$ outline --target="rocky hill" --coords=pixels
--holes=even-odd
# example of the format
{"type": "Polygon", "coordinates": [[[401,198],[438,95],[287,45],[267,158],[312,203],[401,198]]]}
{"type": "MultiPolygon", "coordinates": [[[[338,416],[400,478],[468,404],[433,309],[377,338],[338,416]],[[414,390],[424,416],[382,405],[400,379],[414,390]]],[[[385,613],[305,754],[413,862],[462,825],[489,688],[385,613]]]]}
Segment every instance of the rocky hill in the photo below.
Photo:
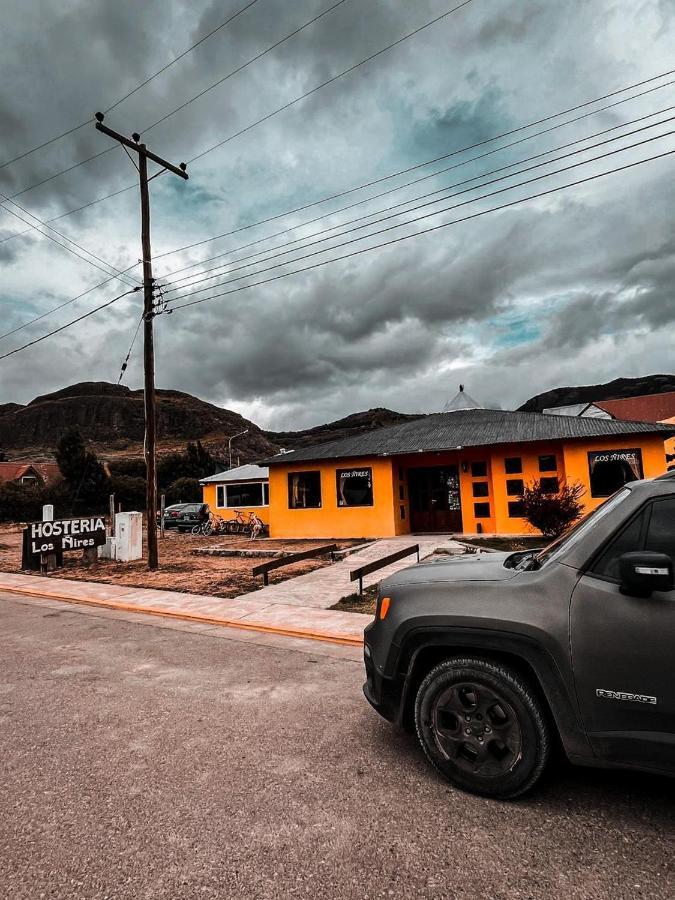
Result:
{"type": "Polygon", "coordinates": [[[275,432],[268,432],[267,435],[274,443],[287,450],[295,449],[344,437],[355,435],[378,428],[394,425],[421,417],[396,412],[385,408],[375,408],[370,410],[353,414],[336,421],[301,431],[275,432]]]}
{"type": "MultiPolygon", "coordinates": [[[[87,441],[104,457],[137,456],[142,452],[144,421],[143,391],[103,382],[84,382],[36,398],[26,405],[6,404],[0,408],[0,448],[13,458],[50,456],[60,436],[70,426],[77,426],[87,441]]],[[[157,390],[158,448],[166,451],[183,447],[187,441],[200,439],[214,452],[224,458],[227,448],[227,438],[248,428],[248,433],[237,440],[237,452],[243,462],[275,453],[278,448],[259,427],[235,412],[221,408],[179,391],[157,390]]]]}
{"type": "MultiPolygon", "coordinates": [[[[143,391],[104,382],[83,382],[36,398],[26,405],[11,403],[0,405],[0,449],[12,459],[31,458],[37,460],[50,459],[60,437],[69,426],[76,426],[96,452],[104,459],[131,458],[142,455],[144,420],[143,391]]],[[[281,449],[292,449],[401,422],[415,417],[380,408],[350,415],[338,421],[297,432],[267,432],[237,413],[214,405],[179,391],[157,390],[158,448],[160,453],[183,448],[188,441],[200,440],[221,461],[227,460],[228,438],[247,429],[248,433],[239,437],[233,447],[233,457],[243,463],[259,460],[273,455],[281,449]]]]}
{"type": "Polygon", "coordinates": [[[675,375],[660,374],[635,378],[619,378],[605,384],[555,388],[532,397],[518,409],[521,411],[540,412],[545,408],[604,400],[617,399],[660,393],[668,391],[675,391],[675,375]]]}

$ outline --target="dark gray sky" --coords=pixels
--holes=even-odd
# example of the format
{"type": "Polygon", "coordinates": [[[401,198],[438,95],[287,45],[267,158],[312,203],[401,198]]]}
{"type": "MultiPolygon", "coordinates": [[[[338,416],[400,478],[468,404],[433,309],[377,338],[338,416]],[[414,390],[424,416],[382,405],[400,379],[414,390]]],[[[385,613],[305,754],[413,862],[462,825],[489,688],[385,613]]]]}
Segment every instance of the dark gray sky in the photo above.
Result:
{"type": "MultiPolygon", "coordinates": [[[[158,277],[292,227],[297,230],[207,264],[222,265],[264,250],[256,265],[199,285],[204,297],[403,235],[412,239],[191,307],[157,319],[157,379],[159,386],[186,390],[274,428],[304,427],[377,405],[408,411],[438,411],[462,381],[476,398],[511,409],[545,388],[672,370],[675,267],[673,156],[525,203],[528,195],[675,148],[675,108],[589,141],[583,146],[663,121],[662,125],[573,157],[471,192],[341,238],[366,238],[337,251],[337,237],[317,256],[292,264],[315,246],[265,263],[266,256],[291,239],[303,247],[319,231],[375,212],[550,150],[553,157],[579,149],[560,146],[675,105],[675,74],[612,99],[617,100],[654,86],[659,90],[472,162],[471,158],[547,127],[541,126],[329,202],[156,261],[158,277]],[[666,137],[481,201],[481,195],[659,134],[666,137]],[[462,166],[340,213],[341,207],[458,163],[462,166]],[[423,235],[415,232],[515,200],[523,203],[423,235]],[[367,236],[392,223],[402,227],[379,237],[367,236]],[[406,226],[409,218],[431,212],[436,215],[406,226]],[[213,287],[247,273],[248,279],[213,287]]],[[[476,0],[352,73],[191,164],[188,183],[166,175],[152,183],[153,247],[155,255],[265,219],[477,142],[663,72],[674,66],[675,6],[670,0],[476,0]]],[[[5,0],[0,41],[2,162],[103,110],[248,2],[244,0],[67,0],[5,0]]],[[[151,148],[175,161],[188,160],[449,8],[446,0],[347,0],[321,20],[144,135],[151,148]]],[[[143,129],[327,7],[335,0],[259,0],[251,8],[110,113],[106,123],[126,133],[143,129]]],[[[0,362],[0,402],[20,401],[79,380],[116,380],[137,322],[141,299],[137,293],[44,343],[0,362]]],[[[0,243],[2,333],[101,282],[102,273],[34,232],[0,243]]],[[[119,148],[17,197],[16,202],[45,221],[134,182],[137,173],[119,148]]],[[[121,270],[139,258],[138,195],[132,190],[51,224],[121,270]]],[[[0,191],[7,197],[110,145],[91,125],[0,171],[0,191]]],[[[123,290],[114,282],[0,342],[3,353],[91,309],[123,290]]],[[[0,239],[27,227],[5,210],[0,215],[0,239]]],[[[125,382],[141,386],[139,340],[125,382]]]]}

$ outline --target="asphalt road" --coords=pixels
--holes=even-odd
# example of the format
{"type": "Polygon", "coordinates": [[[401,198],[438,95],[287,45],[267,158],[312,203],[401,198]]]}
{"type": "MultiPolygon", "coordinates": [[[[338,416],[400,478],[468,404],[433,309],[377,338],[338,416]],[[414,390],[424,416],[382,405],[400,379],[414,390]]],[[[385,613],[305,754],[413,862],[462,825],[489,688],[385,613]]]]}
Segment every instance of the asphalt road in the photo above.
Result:
{"type": "Polygon", "coordinates": [[[321,644],[300,650],[280,639],[268,645],[158,624],[142,624],[92,610],[0,598],[0,898],[128,898],[132,900],[223,898],[554,898],[672,898],[675,893],[672,868],[675,794],[672,782],[646,776],[558,767],[538,794],[512,805],[488,801],[454,791],[430,770],[412,738],[396,732],[369,709],[361,694],[362,664],[321,644]]]}

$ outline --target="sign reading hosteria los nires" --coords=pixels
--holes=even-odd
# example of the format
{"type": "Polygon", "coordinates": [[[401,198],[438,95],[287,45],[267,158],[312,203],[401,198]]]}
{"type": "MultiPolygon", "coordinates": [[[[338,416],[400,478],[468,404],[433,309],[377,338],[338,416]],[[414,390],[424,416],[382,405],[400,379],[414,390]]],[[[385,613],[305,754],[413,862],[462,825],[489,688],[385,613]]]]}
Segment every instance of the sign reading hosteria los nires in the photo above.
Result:
{"type": "Polygon", "coordinates": [[[30,551],[31,555],[52,554],[59,550],[64,551],[80,550],[104,545],[106,541],[106,530],[104,517],[97,516],[83,518],[33,522],[28,525],[27,529],[29,536],[30,551]]]}

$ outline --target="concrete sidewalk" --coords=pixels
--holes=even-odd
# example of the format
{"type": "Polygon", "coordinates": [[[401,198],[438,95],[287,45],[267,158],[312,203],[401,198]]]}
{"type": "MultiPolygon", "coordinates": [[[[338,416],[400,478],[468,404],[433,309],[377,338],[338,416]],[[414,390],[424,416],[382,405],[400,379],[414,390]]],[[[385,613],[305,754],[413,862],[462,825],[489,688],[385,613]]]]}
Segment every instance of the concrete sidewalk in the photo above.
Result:
{"type": "MultiPolygon", "coordinates": [[[[231,599],[165,590],[147,589],[94,582],[0,572],[0,589],[20,595],[38,597],[111,609],[256,631],[354,646],[362,645],[364,629],[372,616],[328,609],[344,596],[354,592],[357,587],[348,580],[351,570],[413,543],[419,543],[421,557],[428,556],[441,546],[447,551],[463,552],[461,545],[443,536],[412,539],[408,537],[378,541],[341,561],[306,574],[231,599]]],[[[416,557],[411,556],[370,576],[365,583],[369,584],[413,563],[416,557]]]]}
{"type": "Polygon", "coordinates": [[[94,606],[212,624],[321,640],[356,646],[362,643],[363,628],[372,620],[370,616],[352,613],[299,607],[257,598],[255,593],[232,599],[170,591],[152,590],[131,587],[1,572],[0,577],[0,589],[27,596],[41,597],[94,606]]]}
{"type": "MultiPolygon", "coordinates": [[[[344,597],[358,592],[358,582],[350,582],[349,573],[353,570],[415,544],[419,545],[420,559],[425,559],[441,547],[446,553],[465,553],[465,547],[447,535],[435,535],[415,536],[407,535],[374,541],[360,550],[329,566],[323,567],[288,580],[270,585],[252,593],[242,595],[235,599],[246,600],[253,597],[272,603],[306,608],[328,609],[344,597]]],[[[415,563],[416,557],[411,555],[364,578],[364,587],[377,583],[392,574],[415,563]]]]}

